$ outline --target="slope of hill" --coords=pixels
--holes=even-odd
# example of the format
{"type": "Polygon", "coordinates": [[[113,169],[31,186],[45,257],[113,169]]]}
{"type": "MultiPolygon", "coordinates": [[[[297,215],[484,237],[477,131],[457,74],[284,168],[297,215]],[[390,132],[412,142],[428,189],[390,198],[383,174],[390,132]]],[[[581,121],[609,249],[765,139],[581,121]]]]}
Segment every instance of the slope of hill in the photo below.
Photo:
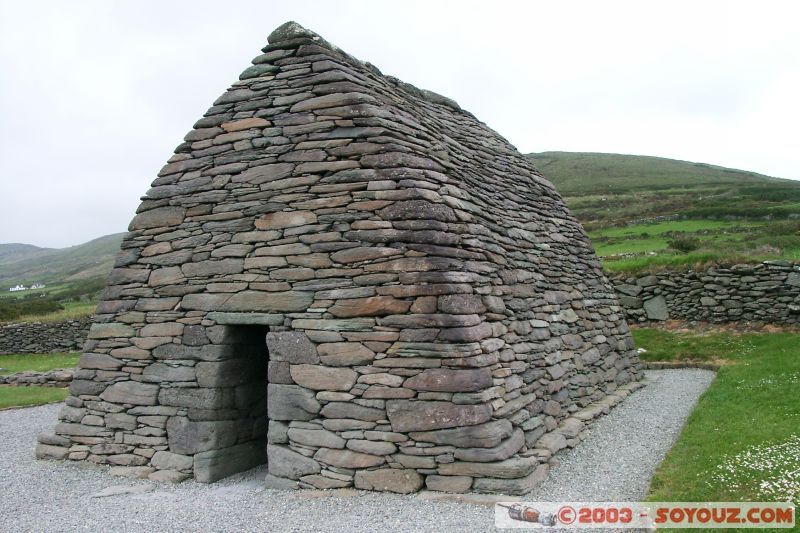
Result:
{"type": "Polygon", "coordinates": [[[527,154],[530,161],[556,186],[577,218],[589,228],[627,224],[632,221],[663,216],[677,216],[693,219],[783,219],[800,215],[800,182],[766,176],[756,173],[710,165],[655,157],[613,154],[557,152],[527,154]]]}
{"type": "Polygon", "coordinates": [[[83,244],[63,249],[50,249],[21,244],[0,244],[0,290],[4,290],[11,286],[18,284],[28,285],[35,282],[50,284],[59,284],[105,277],[111,268],[115,255],[119,248],[123,234],[119,233],[98,238],[83,244]]]}
{"type": "Polygon", "coordinates": [[[681,265],[715,260],[738,261],[781,258],[795,260],[800,259],[800,182],[706,164],[644,156],[592,153],[546,152],[526,155],[529,159],[557,188],[574,214],[583,223],[608,270],[640,269],[656,265],[681,265]]]}
{"type": "Polygon", "coordinates": [[[721,185],[759,185],[766,184],[777,186],[795,183],[790,180],[771,177],[756,173],[706,164],[656,157],[618,154],[571,152],[543,152],[526,155],[557,187],[562,194],[598,192],[629,192],[641,189],[657,189],[721,185]]]}
{"type": "Polygon", "coordinates": [[[32,257],[46,252],[51,249],[37,247],[33,245],[17,243],[11,243],[7,244],[0,244],[0,264],[12,262],[32,257]]]}

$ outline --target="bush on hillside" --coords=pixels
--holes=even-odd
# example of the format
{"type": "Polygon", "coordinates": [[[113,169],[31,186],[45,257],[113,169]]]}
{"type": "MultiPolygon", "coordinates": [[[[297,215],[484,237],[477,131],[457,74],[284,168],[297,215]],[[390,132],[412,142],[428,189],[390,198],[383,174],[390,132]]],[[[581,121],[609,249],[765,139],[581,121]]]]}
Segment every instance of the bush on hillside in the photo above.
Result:
{"type": "Polygon", "coordinates": [[[22,316],[29,315],[42,315],[65,309],[62,305],[55,301],[47,299],[25,299],[21,300],[0,301],[0,321],[5,322],[14,320],[22,316]]]}
{"type": "Polygon", "coordinates": [[[699,239],[695,238],[687,237],[677,237],[667,242],[668,246],[672,249],[684,253],[688,253],[698,249],[700,247],[700,243],[699,239]]]}

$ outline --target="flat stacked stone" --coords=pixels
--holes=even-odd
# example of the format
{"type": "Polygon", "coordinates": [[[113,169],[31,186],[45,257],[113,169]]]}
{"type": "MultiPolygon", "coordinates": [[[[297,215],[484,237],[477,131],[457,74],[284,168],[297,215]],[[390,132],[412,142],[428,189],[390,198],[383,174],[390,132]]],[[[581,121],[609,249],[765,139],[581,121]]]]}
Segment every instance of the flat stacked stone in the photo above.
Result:
{"type": "Polygon", "coordinates": [[[144,198],[124,240],[54,435],[43,435],[38,455],[116,465],[135,477],[213,480],[268,460],[270,487],[348,487],[406,493],[419,490],[526,492],[547,473],[547,459],[536,442],[577,413],[642,375],[622,310],[586,236],[555,190],[510,144],[450,100],[383,75],[292,22],[274,31],[262,53],[187,135],[144,198]]]}

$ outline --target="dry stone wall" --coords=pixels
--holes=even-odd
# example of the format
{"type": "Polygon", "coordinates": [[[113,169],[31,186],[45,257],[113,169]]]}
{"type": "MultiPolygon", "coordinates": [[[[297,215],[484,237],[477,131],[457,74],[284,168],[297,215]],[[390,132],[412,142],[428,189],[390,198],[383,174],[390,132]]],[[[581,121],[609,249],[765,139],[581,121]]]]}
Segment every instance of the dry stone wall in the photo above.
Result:
{"type": "Polygon", "coordinates": [[[0,385],[25,386],[34,386],[57,387],[63,388],[69,386],[74,374],[74,369],[54,369],[46,372],[28,371],[24,371],[6,375],[0,375],[0,385]]]}
{"type": "Polygon", "coordinates": [[[37,322],[31,323],[11,324],[0,326],[0,354],[25,353],[41,353],[73,351],[82,348],[92,321],[88,318],[83,319],[53,323],[41,323],[37,322]]]}
{"type": "Polygon", "coordinates": [[[685,319],[717,322],[748,321],[790,325],[800,323],[800,263],[778,260],[754,264],[718,265],[700,271],[667,271],[635,277],[618,276],[612,279],[620,301],[629,321],[641,321],[675,319],[685,319]]]}
{"type": "Polygon", "coordinates": [[[264,51],[198,122],[153,183],[131,224],[102,300],[55,433],[42,435],[37,455],[114,465],[117,472],[155,479],[211,481],[268,460],[270,487],[343,487],[410,492],[420,489],[523,493],[545,476],[551,454],[578,441],[583,422],[632,390],[641,368],[622,311],[587,238],[552,186],[506,141],[448,99],[412,87],[350,57],[309,31],[290,23],[273,32],[264,51]]]}

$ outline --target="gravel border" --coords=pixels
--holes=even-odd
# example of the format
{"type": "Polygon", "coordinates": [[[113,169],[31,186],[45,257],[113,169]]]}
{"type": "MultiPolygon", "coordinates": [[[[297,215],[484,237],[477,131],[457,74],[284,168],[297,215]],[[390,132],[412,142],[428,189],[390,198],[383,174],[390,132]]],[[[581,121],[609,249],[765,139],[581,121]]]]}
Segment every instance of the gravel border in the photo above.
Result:
{"type": "Polygon", "coordinates": [[[551,469],[550,477],[525,497],[532,501],[552,501],[556,499],[570,501],[639,501],[647,494],[653,473],[673,444],[698,398],[714,378],[715,372],[697,369],[646,370],[648,385],[635,393],[590,427],[585,434],[585,440],[569,452],[556,457],[560,464],[551,469]]]}
{"type": "MultiPolygon", "coordinates": [[[[177,486],[111,477],[102,468],[33,460],[36,433],[51,428],[61,404],[0,412],[0,469],[3,489],[0,501],[0,531],[104,531],[144,532],[163,531],[437,531],[485,531],[493,529],[493,508],[454,501],[431,501],[418,497],[363,492],[354,490],[281,492],[264,489],[260,481],[265,472],[262,467],[208,486],[190,481],[177,486]],[[100,495],[104,490],[112,496],[90,498],[85,495],[100,495]]],[[[646,372],[649,383],[591,426],[583,442],[576,448],[558,456],[559,464],[552,469],[549,479],[523,499],[530,501],[574,500],[637,500],[645,495],[653,472],[672,444],[693,406],[715,375],[711,371],[688,369],[646,372]]]]}

